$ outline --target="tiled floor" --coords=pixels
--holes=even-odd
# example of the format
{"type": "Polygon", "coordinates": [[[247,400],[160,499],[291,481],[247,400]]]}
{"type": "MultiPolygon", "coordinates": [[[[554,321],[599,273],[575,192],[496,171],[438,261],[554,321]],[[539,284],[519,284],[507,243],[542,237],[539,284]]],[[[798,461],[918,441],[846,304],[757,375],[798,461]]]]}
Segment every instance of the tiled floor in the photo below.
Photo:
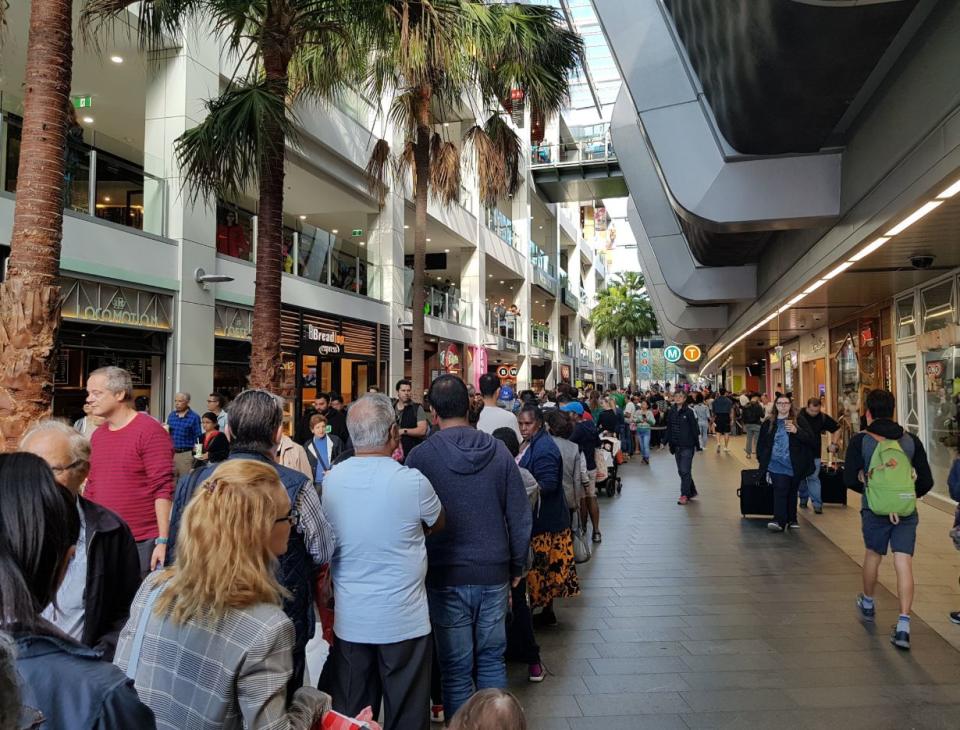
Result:
{"type": "MultiPolygon", "coordinates": [[[[539,685],[527,683],[524,666],[511,665],[511,688],[523,702],[532,728],[555,730],[614,730],[630,728],[790,728],[843,729],[960,728],[960,653],[918,616],[913,621],[913,651],[902,654],[887,639],[898,609],[889,591],[878,591],[878,619],[875,626],[859,622],[852,600],[860,586],[857,510],[829,507],[814,529],[805,518],[801,530],[786,534],[768,533],[764,521],[741,519],[736,496],[740,470],[746,463],[736,439],[729,454],[704,453],[696,458],[693,471],[701,497],[686,507],[677,506],[678,480],[671,456],[657,452],[650,468],[634,462],[623,467],[624,493],[615,499],[601,498],[603,541],[589,563],[579,567],[584,594],[558,606],[559,627],[537,631],[549,677],[539,685]]],[[[945,608],[960,608],[956,582],[960,561],[946,538],[948,516],[926,507],[921,516],[917,604],[947,637],[960,629],[941,619],[945,608]]]]}

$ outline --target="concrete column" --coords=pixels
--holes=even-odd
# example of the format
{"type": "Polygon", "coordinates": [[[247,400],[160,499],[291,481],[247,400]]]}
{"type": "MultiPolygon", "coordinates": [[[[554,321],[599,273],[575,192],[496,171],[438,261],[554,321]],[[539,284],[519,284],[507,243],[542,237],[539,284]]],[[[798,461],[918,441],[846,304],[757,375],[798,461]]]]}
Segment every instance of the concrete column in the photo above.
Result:
{"type": "MultiPolygon", "coordinates": [[[[182,47],[161,52],[148,66],[149,72],[145,115],[144,156],[146,172],[164,181],[163,191],[147,189],[144,196],[165,199],[165,234],[178,242],[178,273],[181,285],[177,297],[172,362],[168,361],[165,411],[172,403],[173,392],[189,391],[197,404],[213,386],[215,283],[204,289],[195,282],[194,270],[201,268],[208,273],[216,272],[215,227],[215,209],[212,202],[192,204],[174,153],[174,141],[186,130],[198,124],[205,115],[203,102],[218,93],[219,85],[217,48],[208,35],[189,29],[183,34],[182,47]]],[[[158,220],[144,225],[159,226],[158,220]]]]}
{"type": "Polygon", "coordinates": [[[369,216],[368,250],[377,266],[382,289],[380,298],[390,306],[390,354],[388,370],[389,383],[380,383],[382,393],[392,394],[394,384],[404,376],[404,339],[402,325],[406,319],[405,306],[406,287],[404,275],[404,226],[405,205],[402,191],[397,187],[389,192],[380,213],[369,216]]]}

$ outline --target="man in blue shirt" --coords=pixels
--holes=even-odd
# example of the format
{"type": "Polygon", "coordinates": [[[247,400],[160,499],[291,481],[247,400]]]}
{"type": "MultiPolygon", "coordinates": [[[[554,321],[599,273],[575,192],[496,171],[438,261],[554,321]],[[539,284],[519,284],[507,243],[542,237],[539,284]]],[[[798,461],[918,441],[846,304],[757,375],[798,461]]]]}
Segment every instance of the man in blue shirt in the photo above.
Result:
{"type": "Polygon", "coordinates": [[[189,407],[191,398],[190,394],[185,392],[177,392],[174,399],[174,410],[168,415],[166,423],[174,446],[174,463],[177,479],[189,473],[193,463],[193,450],[196,443],[202,438],[203,433],[200,416],[189,407]]]}
{"type": "Polygon", "coordinates": [[[386,730],[428,727],[430,704],[430,671],[433,649],[425,576],[428,568],[425,535],[443,529],[445,517],[436,492],[421,472],[401,465],[391,458],[400,440],[392,403],[384,394],[368,394],[352,404],[347,416],[347,426],[356,455],[333,468],[324,479],[324,511],[337,538],[331,569],[335,602],[334,641],[324,688],[331,694],[334,710],[353,717],[369,705],[377,716],[383,700],[386,730]]]}

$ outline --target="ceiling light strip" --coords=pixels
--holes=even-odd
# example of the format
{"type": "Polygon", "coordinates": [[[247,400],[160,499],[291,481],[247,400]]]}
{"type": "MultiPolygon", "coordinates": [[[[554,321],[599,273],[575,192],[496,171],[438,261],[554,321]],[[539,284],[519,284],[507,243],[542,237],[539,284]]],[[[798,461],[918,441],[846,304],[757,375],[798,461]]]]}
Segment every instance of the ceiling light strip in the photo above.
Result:
{"type": "Polygon", "coordinates": [[[866,246],[866,247],[850,258],[850,261],[857,262],[864,258],[881,247],[890,240],[889,237],[879,237],[866,246]]]}
{"type": "Polygon", "coordinates": [[[942,204],[944,200],[934,200],[926,203],[884,234],[887,238],[897,235],[905,230],[942,204]]]}

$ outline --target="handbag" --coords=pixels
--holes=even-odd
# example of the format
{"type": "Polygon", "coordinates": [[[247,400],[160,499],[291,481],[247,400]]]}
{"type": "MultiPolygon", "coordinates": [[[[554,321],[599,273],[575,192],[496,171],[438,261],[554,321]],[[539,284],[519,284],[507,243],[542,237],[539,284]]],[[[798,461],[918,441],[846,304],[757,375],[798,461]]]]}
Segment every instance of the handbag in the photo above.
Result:
{"type": "Polygon", "coordinates": [[[573,543],[575,563],[579,564],[587,562],[591,559],[591,550],[589,542],[586,539],[585,532],[581,525],[579,511],[574,510],[571,520],[571,530],[573,543]]]}
{"type": "Polygon", "coordinates": [[[146,627],[156,599],[164,587],[161,583],[153,588],[148,595],[145,605],[140,614],[131,647],[126,674],[129,679],[134,681],[139,663],[146,627]]]}

